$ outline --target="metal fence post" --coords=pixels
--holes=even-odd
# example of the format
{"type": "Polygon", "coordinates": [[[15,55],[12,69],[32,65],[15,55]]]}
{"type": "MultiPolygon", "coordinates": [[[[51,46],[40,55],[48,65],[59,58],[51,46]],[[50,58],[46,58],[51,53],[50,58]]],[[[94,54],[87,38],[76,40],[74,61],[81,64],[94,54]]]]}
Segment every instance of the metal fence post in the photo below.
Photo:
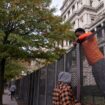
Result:
{"type": "Polygon", "coordinates": [[[37,98],[36,102],[37,100],[36,105],[40,104],[39,103],[39,86],[40,82],[39,84],[40,74],[40,70],[38,73],[38,79],[37,92],[37,98]]]}
{"type": "Polygon", "coordinates": [[[64,54],[64,71],[66,71],[66,54],[64,54]]]}
{"type": "Polygon", "coordinates": [[[77,61],[77,76],[78,80],[77,85],[77,100],[80,100],[80,90],[81,92],[80,87],[81,87],[80,82],[80,48],[79,43],[76,48],[77,61]]]}
{"type": "Polygon", "coordinates": [[[46,74],[45,87],[45,105],[47,105],[47,76],[48,66],[46,66],[46,74]]]}
{"type": "Polygon", "coordinates": [[[56,87],[57,75],[58,75],[57,72],[57,60],[55,63],[55,85],[56,87]]]}

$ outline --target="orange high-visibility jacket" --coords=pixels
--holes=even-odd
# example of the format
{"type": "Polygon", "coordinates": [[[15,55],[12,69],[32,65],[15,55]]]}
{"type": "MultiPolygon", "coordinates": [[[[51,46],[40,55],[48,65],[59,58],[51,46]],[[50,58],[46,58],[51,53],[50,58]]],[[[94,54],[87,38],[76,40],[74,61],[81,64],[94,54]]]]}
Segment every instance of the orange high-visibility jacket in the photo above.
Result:
{"type": "MultiPolygon", "coordinates": [[[[84,55],[85,55],[87,59],[89,64],[91,65],[94,64],[101,59],[104,58],[104,57],[98,46],[97,40],[95,36],[91,37],[91,38],[86,40],[81,43],[84,53],[84,55]]],[[[92,35],[92,32],[90,32],[80,35],[78,39],[80,40],[80,41],[89,36],[92,35]]]]}

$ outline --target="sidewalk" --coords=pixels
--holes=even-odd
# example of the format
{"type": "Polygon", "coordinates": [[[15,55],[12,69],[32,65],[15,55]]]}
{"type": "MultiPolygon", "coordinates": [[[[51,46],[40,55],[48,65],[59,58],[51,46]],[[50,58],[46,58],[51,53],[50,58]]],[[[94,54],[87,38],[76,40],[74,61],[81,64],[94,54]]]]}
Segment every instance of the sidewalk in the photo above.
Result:
{"type": "Polygon", "coordinates": [[[4,92],[3,99],[3,105],[18,105],[15,99],[13,100],[12,101],[9,94],[9,90],[5,90],[4,92]]]}

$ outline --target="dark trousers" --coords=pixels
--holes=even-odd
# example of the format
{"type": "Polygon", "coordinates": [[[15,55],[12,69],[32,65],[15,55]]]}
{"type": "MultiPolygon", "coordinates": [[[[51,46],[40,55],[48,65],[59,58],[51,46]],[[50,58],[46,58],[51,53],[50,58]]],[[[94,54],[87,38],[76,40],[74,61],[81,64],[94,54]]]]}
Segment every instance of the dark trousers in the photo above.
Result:
{"type": "Polygon", "coordinates": [[[98,61],[98,62],[93,65],[92,66],[92,70],[96,83],[102,92],[105,97],[105,58],[98,61]]]}
{"type": "Polygon", "coordinates": [[[15,91],[11,91],[11,99],[15,98],[15,91]]]}

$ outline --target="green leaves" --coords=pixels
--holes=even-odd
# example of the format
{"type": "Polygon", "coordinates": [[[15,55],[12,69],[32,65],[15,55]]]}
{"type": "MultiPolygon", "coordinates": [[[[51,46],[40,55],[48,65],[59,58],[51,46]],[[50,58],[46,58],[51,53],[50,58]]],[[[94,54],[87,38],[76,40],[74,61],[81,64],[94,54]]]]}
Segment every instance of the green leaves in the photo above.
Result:
{"type": "MultiPolygon", "coordinates": [[[[12,57],[16,57],[14,55],[18,56],[17,55],[17,54],[8,53],[14,51],[13,53],[20,51],[22,52],[26,52],[27,57],[29,57],[29,53],[31,57],[31,53],[32,51],[32,56],[43,52],[46,53],[41,49],[47,49],[45,50],[50,51],[52,48],[53,50],[53,54],[54,56],[54,51],[56,52],[56,48],[54,43],[62,41],[62,40],[71,39],[70,30],[71,26],[67,23],[63,23],[61,18],[57,16],[53,16],[52,12],[52,8],[51,10],[47,7],[42,4],[47,3],[49,4],[51,2],[48,0],[43,1],[41,0],[31,0],[33,1],[27,0],[11,0],[5,1],[1,3],[3,3],[3,5],[4,6],[0,7],[0,26],[1,31],[5,34],[0,34],[0,38],[1,42],[2,45],[4,40],[5,42],[5,44],[9,46],[5,52],[7,51],[7,54],[8,55],[12,57]],[[13,48],[14,50],[11,51],[9,50],[13,48]],[[25,50],[21,49],[23,48],[27,49],[25,50]],[[5,5],[7,6],[5,9],[5,5]],[[36,54],[33,54],[34,51],[35,53],[36,54]],[[7,39],[4,39],[5,38],[7,39]],[[33,49],[35,50],[32,50],[33,49]]],[[[49,58],[47,57],[46,57],[47,59],[49,58]]],[[[2,54],[5,55],[6,55],[6,54],[2,54]]],[[[56,57],[56,53],[55,54],[56,57]]]]}
{"type": "Polygon", "coordinates": [[[73,35],[70,30],[71,29],[71,25],[70,27],[69,22],[65,23],[63,23],[61,18],[59,16],[55,16],[52,14],[54,10],[55,9],[49,9],[50,0],[1,0],[0,3],[0,60],[1,58],[12,59],[41,59],[51,61],[51,62],[59,58],[65,51],[65,50],[60,48],[55,44],[61,42],[64,40],[72,40],[73,36],[73,35]]]}
{"type": "Polygon", "coordinates": [[[21,75],[21,71],[25,71],[26,70],[25,65],[24,67],[21,63],[21,61],[13,60],[7,60],[5,70],[6,68],[5,73],[5,78],[6,80],[10,80],[15,77],[19,77],[21,75]]]}

